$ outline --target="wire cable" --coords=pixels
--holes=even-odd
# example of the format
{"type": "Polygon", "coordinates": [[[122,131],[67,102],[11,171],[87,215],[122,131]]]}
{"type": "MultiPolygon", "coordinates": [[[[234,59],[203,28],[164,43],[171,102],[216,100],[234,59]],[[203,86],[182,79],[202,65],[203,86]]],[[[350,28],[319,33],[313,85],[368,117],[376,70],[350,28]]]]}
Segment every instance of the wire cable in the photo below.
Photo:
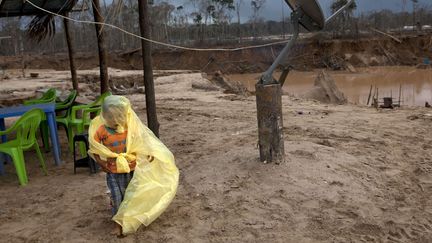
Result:
{"type": "Polygon", "coordinates": [[[110,24],[99,22],[89,21],[83,20],[79,20],[56,13],[50,11],[38,6],[29,0],[26,0],[27,3],[38,9],[42,11],[61,18],[70,20],[71,21],[79,23],[92,24],[96,24],[113,28],[125,33],[131,36],[147,41],[151,43],[177,49],[193,51],[202,51],[200,52],[209,51],[232,52],[250,49],[254,49],[271,46],[287,43],[290,40],[284,40],[265,44],[248,46],[241,47],[235,48],[195,48],[175,45],[154,40],[146,38],[123,29],[117,26],[110,24]]]}

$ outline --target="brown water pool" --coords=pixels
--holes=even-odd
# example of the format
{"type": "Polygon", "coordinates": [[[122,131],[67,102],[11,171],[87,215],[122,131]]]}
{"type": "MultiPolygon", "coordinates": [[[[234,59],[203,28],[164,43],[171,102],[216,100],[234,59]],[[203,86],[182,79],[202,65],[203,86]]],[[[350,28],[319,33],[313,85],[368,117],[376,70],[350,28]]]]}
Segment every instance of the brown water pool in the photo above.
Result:
{"type": "MultiPolygon", "coordinates": [[[[387,97],[391,96],[397,100],[399,99],[399,90],[401,86],[401,99],[402,105],[409,106],[424,106],[426,101],[432,104],[432,69],[417,69],[414,67],[371,67],[367,68],[358,68],[356,73],[352,73],[344,71],[328,71],[335,80],[338,87],[346,96],[351,103],[366,105],[371,85],[378,87],[379,93],[379,98],[387,97]]],[[[284,91],[297,96],[307,91],[312,88],[313,82],[320,70],[315,70],[310,72],[305,72],[293,71],[289,74],[284,86],[284,91]]],[[[249,90],[253,91],[255,85],[261,74],[257,73],[255,74],[237,74],[229,75],[230,79],[242,82],[249,90]]],[[[274,77],[279,77],[280,73],[276,73],[274,77]]]]}

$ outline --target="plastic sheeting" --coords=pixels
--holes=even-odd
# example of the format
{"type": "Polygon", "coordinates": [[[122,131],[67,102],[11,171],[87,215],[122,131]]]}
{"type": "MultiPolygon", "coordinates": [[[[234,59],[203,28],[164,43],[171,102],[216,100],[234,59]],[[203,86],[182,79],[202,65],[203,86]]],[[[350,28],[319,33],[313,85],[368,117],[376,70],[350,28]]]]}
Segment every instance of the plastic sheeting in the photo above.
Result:
{"type": "Polygon", "coordinates": [[[174,198],[177,189],[179,177],[179,172],[175,164],[174,156],[169,150],[140,120],[136,114],[132,109],[128,99],[121,96],[110,96],[105,99],[102,109],[101,115],[93,119],[90,125],[89,131],[90,155],[98,154],[103,161],[109,158],[116,158],[116,163],[118,170],[125,172],[129,170],[128,162],[135,160],[137,164],[135,170],[134,175],[126,190],[125,197],[117,213],[112,219],[122,226],[124,234],[134,233],[143,223],[146,227],[162,214],[174,198]],[[120,132],[127,128],[126,153],[119,154],[111,152],[108,148],[97,142],[94,138],[95,131],[102,125],[107,125],[113,128],[117,125],[116,130],[120,132]],[[154,160],[150,163],[147,156],[153,156],[154,160]]]}

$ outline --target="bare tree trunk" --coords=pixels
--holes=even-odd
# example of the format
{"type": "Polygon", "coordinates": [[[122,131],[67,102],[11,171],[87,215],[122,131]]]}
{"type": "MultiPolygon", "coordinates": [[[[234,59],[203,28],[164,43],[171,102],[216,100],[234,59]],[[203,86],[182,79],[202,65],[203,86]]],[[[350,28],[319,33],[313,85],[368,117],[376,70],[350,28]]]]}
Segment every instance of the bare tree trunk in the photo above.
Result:
{"type": "Polygon", "coordinates": [[[67,45],[68,49],[69,59],[70,64],[71,74],[73,89],[77,91],[78,93],[78,86],[77,75],[74,60],[74,49],[72,43],[72,36],[70,35],[69,20],[67,19],[63,19],[64,26],[65,30],[67,45]]]}
{"type": "MultiPolygon", "coordinates": [[[[101,95],[109,90],[108,80],[109,80],[108,74],[106,52],[105,47],[105,36],[101,25],[97,24],[95,25],[98,42],[99,57],[100,73],[100,87],[101,85],[100,89],[101,95]]],[[[100,13],[101,11],[99,1],[100,0],[92,0],[93,8],[93,13],[95,22],[104,22],[103,15],[102,17],[100,13]]]]}
{"type": "Polygon", "coordinates": [[[285,3],[286,2],[282,1],[282,7],[281,5],[282,13],[282,34],[284,40],[285,38],[285,18],[284,7],[285,3]]]}
{"type": "MultiPolygon", "coordinates": [[[[146,98],[146,106],[148,126],[158,138],[159,135],[159,124],[157,118],[155,95],[153,76],[152,64],[151,49],[151,43],[141,39],[142,51],[143,66],[144,72],[144,82],[146,98]]],[[[148,39],[151,38],[151,31],[149,19],[148,0],[138,0],[139,14],[139,20],[141,36],[148,39]]]]}
{"type": "Polygon", "coordinates": [[[20,34],[19,37],[20,47],[21,61],[21,65],[22,77],[26,78],[25,68],[26,70],[25,58],[24,51],[24,47],[22,34],[20,34]]]}
{"type": "Polygon", "coordinates": [[[238,30],[239,43],[242,43],[242,39],[241,26],[240,11],[241,1],[239,3],[238,2],[236,7],[237,17],[238,29],[237,32],[238,30]]]}
{"type": "Polygon", "coordinates": [[[164,26],[164,40],[167,42],[169,42],[169,37],[167,24],[165,21],[164,26]]]}

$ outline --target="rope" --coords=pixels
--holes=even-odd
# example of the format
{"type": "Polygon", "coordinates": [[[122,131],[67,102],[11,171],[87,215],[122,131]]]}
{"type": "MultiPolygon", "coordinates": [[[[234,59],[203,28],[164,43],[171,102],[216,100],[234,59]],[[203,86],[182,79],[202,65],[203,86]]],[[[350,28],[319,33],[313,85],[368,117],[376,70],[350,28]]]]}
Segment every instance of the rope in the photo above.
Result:
{"type": "Polygon", "coordinates": [[[25,1],[37,9],[42,11],[58,17],[79,23],[92,24],[96,24],[113,28],[125,33],[129,35],[146,41],[151,43],[160,45],[172,48],[193,51],[211,51],[232,52],[250,49],[254,49],[271,46],[287,43],[289,41],[287,40],[258,45],[247,46],[235,48],[209,48],[205,49],[201,48],[194,48],[175,45],[167,43],[161,42],[143,37],[123,29],[117,26],[110,24],[98,22],[82,20],[79,20],[69,17],[58,14],[45,9],[38,6],[29,0],[25,1]]]}

